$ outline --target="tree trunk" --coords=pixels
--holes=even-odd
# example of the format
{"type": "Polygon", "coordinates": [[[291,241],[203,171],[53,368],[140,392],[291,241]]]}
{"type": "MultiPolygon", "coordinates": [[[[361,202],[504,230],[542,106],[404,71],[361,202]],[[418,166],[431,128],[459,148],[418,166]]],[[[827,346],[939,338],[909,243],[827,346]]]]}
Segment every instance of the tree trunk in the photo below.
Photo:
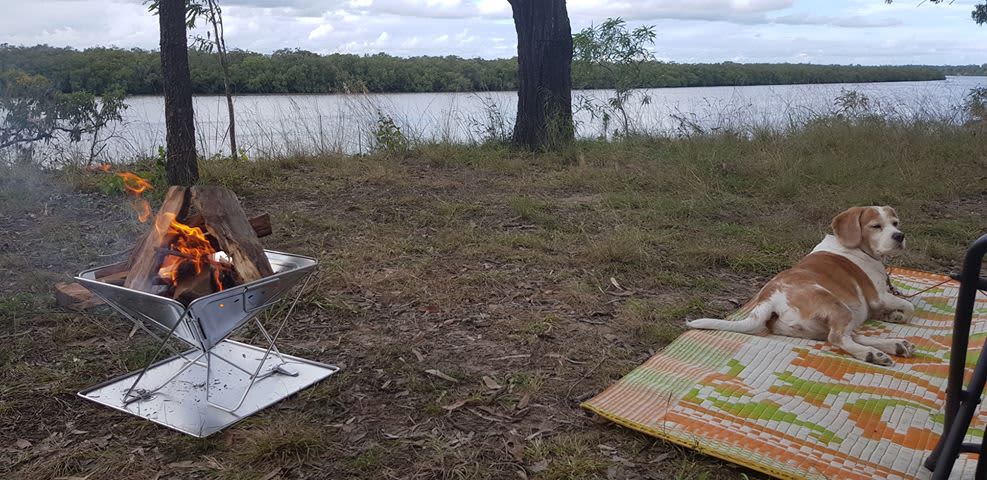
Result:
{"type": "Polygon", "coordinates": [[[208,0],[208,4],[210,11],[210,21],[213,27],[215,38],[214,42],[217,48],[223,73],[224,86],[228,109],[229,125],[228,129],[230,138],[231,158],[238,158],[238,150],[236,142],[235,117],[233,101],[231,91],[227,52],[225,42],[225,32],[223,27],[222,12],[216,0],[208,0]]]}
{"type": "Polygon", "coordinates": [[[518,40],[519,89],[518,96],[518,109],[513,138],[515,144],[533,150],[554,149],[571,141],[574,136],[571,100],[571,65],[573,50],[571,31],[565,0],[508,0],[512,7],[518,40]]]}
{"type": "Polygon", "coordinates": [[[186,29],[186,11],[185,0],[161,0],[159,4],[160,44],[160,51],[165,103],[167,175],[169,184],[188,186],[195,184],[199,178],[196,153],[191,81],[188,60],[186,29]]]}

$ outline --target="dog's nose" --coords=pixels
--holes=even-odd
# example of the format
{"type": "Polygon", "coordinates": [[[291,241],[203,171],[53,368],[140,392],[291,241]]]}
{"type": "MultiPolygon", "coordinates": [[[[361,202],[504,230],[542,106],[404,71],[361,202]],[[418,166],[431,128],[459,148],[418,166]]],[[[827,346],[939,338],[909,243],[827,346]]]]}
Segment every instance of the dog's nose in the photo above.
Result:
{"type": "Polygon", "coordinates": [[[899,243],[903,242],[905,235],[903,232],[897,232],[892,235],[892,239],[899,243]]]}

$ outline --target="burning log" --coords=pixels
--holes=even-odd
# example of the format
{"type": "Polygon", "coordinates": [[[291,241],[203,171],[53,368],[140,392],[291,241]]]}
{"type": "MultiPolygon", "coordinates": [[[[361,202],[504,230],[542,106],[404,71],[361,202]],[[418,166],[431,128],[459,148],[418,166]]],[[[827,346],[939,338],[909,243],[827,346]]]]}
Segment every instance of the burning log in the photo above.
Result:
{"type": "Polygon", "coordinates": [[[176,236],[170,227],[173,221],[180,221],[184,219],[187,213],[189,192],[185,187],[173,186],[168,190],[164,201],[153,221],[152,228],[133,251],[130,263],[129,272],[124,287],[154,293],[154,281],[158,274],[163,258],[159,252],[162,247],[167,247],[174,241],[176,236]]]}
{"type": "Polygon", "coordinates": [[[274,273],[259,241],[260,236],[269,235],[272,231],[269,214],[262,214],[248,220],[234,193],[221,187],[197,186],[191,188],[171,187],[149,230],[133,251],[124,272],[115,272],[115,280],[122,279],[125,287],[175,298],[187,304],[196,298],[216,292],[237,284],[253,281],[274,273]],[[225,253],[228,261],[219,261],[218,251],[225,253]]]}
{"type": "Polygon", "coordinates": [[[214,293],[217,289],[214,280],[216,275],[211,265],[195,275],[194,268],[191,276],[187,276],[176,283],[174,293],[172,297],[185,305],[187,305],[197,298],[214,293]]]}
{"type": "MultiPolygon", "coordinates": [[[[271,235],[273,232],[270,215],[267,213],[261,213],[247,220],[259,239],[260,238],[271,235]]],[[[196,213],[188,216],[185,222],[188,225],[194,227],[200,227],[204,225],[204,220],[201,214],[196,213]]]]}
{"type": "Polygon", "coordinates": [[[242,283],[250,282],[273,274],[273,270],[254,230],[248,220],[235,194],[226,188],[211,186],[196,186],[191,189],[191,202],[203,219],[206,229],[216,240],[223,251],[230,257],[234,272],[242,283]]]}

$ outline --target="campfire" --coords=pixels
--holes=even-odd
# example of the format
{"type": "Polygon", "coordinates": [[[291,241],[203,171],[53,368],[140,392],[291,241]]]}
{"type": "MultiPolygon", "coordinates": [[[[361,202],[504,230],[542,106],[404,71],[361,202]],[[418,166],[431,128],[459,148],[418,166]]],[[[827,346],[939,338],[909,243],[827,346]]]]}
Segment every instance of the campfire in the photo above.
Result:
{"type": "Polygon", "coordinates": [[[69,308],[84,309],[102,302],[135,325],[131,337],[139,328],[154,337],[158,345],[142,369],[78,392],[82,397],[198,437],[210,435],[337,372],[339,368],[283,354],[275,344],[317,266],[317,259],[288,253],[263,250],[258,237],[272,233],[267,214],[248,219],[233,192],[217,186],[170,187],[154,215],[142,195],[153,187],[136,175],[121,172],[120,176],[138,215],[148,226],[126,261],[82,271],[74,278],[77,283],[56,285],[56,300],[69,308]],[[294,291],[294,299],[271,334],[259,315],[294,291]],[[228,339],[250,322],[265,345],[257,346],[228,339]],[[166,346],[179,341],[184,348],[168,359],[159,359],[166,346]]]}
{"type": "MultiPolygon", "coordinates": [[[[219,186],[170,187],[161,206],[153,217],[150,205],[142,195],[153,188],[150,183],[130,172],[117,173],[121,179],[141,223],[150,223],[150,227],[135,246],[128,261],[97,273],[97,280],[178,300],[186,306],[197,298],[272,275],[273,270],[258,238],[271,234],[270,215],[262,214],[248,219],[234,193],[219,186]]],[[[81,299],[72,299],[77,305],[81,299]]]]}

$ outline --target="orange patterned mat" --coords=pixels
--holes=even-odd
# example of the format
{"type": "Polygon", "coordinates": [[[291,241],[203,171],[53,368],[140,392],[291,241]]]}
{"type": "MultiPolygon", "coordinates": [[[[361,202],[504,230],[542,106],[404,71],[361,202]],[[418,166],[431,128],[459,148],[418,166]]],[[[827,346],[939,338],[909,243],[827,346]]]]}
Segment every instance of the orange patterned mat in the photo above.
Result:
{"type": "MultiPolygon", "coordinates": [[[[896,366],[883,367],[857,361],[826,343],[778,336],[755,336],[729,332],[693,330],[685,333],[662,351],[603,392],[584,403],[583,407],[626,427],[781,478],[844,479],[907,479],[931,477],[921,465],[941,435],[950,343],[958,283],[951,281],[936,287],[948,277],[898,268],[891,272],[892,283],[906,296],[926,290],[911,298],[916,307],[916,317],[904,325],[870,321],[863,329],[866,335],[906,338],[917,346],[914,358],[895,357],[896,366]]],[[[969,374],[987,335],[987,297],[979,293],[974,313],[968,359],[969,374]]],[[[977,456],[962,455],[954,467],[953,478],[972,478],[977,456]]],[[[979,441],[987,424],[987,414],[980,411],[974,421],[967,441],[979,441]]]]}

